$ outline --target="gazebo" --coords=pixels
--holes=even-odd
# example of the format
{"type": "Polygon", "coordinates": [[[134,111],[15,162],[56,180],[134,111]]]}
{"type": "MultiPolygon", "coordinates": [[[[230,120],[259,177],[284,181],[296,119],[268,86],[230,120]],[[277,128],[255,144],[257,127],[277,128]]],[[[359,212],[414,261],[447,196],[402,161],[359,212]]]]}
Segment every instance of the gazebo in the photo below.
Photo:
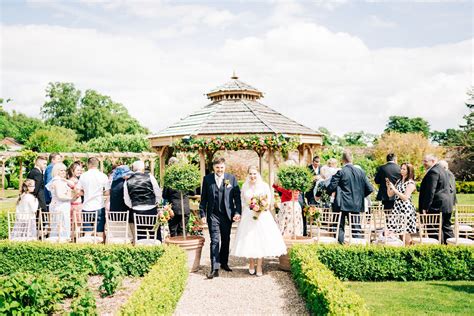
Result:
{"type": "MultiPolygon", "coordinates": [[[[301,165],[306,151],[312,156],[316,148],[322,145],[322,134],[311,129],[285,116],[260,102],[263,97],[263,93],[257,89],[241,81],[234,73],[230,81],[208,92],[206,97],[212,102],[187,116],[156,134],[149,137],[152,147],[160,154],[160,176],[164,174],[165,163],[173,148],[179,143],[185,142],[191,139],[220,139],[231,138],[236,139],[258,135],[260,137],[275,137],[287,139],[297,142],[296,147],[299,153],[299,161],[301,165]]],[[[261,171],[263,155],[267,152],[269,171],[270,185],[273,180],[273,170],[275,145],[270,149],[263,145],[257,152],[261,171]]],[[[214,152],[201,147],[197,149],[199,153],[201,174],[205,176],[206,157],[211,160],[214,152]]]]}

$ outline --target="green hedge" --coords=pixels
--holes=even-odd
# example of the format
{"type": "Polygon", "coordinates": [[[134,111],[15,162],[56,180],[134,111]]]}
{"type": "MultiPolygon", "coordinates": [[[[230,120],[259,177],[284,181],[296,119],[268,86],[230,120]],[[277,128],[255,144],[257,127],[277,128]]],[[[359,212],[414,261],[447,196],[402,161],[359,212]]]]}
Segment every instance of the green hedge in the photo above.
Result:
{"type": "Polygon", "coordinates": [[[290,252],[291,271],[300,293],[305,300],[308,308],[312,314],[319,315],[368,315],[363,299],[347,288],[343,284],[327,267],[318,260],[318,255],[311,249],[301,246],[294,246],[290,252]]]}
{"type": "Polygon", "coordinates": [[[187,257],[183,250],[175,246],[166,246],[164,254],[157,262],[143,280],[139,288],[135,291],[121,310],[121,315],[172,315],[179,300],[184,290],[188,274],[187,263],[187,257]]]}
{"type": "Polygon", "coordinates": [[[363,281],[417,281],[440,280],[474,280],[474,248],[463,246],[450,247],[441,245],[433,246],[393,247],[371,246],[367,247],[361,246],[326,246],[310,245],[304,250],[317,256],[321,262],[331,270],[340,280],[363,281]]]}
{"type": "Polygon", "coordinates": [[[8,227],[7,212],[4,212],[0,211],[0,240],[3,239],[7,239],[8,237],[8,227]]]}
{"type": "Polygon", "coordinates": [[[89,274],[97,274],[99,265],[104,261],[112,261],[117,263],[126,275],[138,276],[142,276],[150,270],[152,265],[160,258],[164,251],[162,247],[145,247],[98,245],[62,244],[53,244],[37,242],[25,243],[18,243],[6,241],[0,241],[0,275],[7,275],[16,272],[27,272],[34,273],[48,271],[57,272],[74,270],[79,272],[86,271],[90,271],[89,274]]]}

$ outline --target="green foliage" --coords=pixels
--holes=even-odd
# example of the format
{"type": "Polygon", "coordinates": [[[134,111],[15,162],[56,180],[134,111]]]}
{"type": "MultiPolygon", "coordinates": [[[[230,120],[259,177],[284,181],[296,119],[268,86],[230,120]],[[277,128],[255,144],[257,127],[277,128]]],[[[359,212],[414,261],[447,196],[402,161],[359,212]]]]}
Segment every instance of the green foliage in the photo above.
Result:
{"type": "Polygon", "coordinates": [[[4,212],[0,211],[0,240],[8,238],[8,223],[7,212],[4,212]]]}
{"type": "Polygon", "coordinates": [[[3,139],[5,137],[9,137],[13,138],[20,143],[25,143],[28,139],[31,134],[38,129],[44,128],[44,124],[41,120],[34,118],[29,117],[21,113],[14,111],[11,114],[4,110],[0,106],[0,139],[3,139]]]}
{"type": "Polygon", "coordinates": [[[452,129],[448,129],[444,132],[438,131],[433,131],[431,134],[431,138],[432,140],[440,145],[445,146],[463,146],[463,140],[464,133],[460,130],[452,129]]]}
{"type": "Polygon", "coordinates": [[[422,133],[425,137],[429,137],[430,128],[429,123],[424,119],[420,117],[411,118],[404,116],[390,116],[386,127],[385,132],[412,133],[422,133]]]}
{"type": "Polygon", "coordinates": [[[7,276],[0,276],[0,314],[11,315],[51,314],[59,308],[58,303],[62,300],[63,296],[60,292],[59,279],[50,275],[33,275],[25,273],[17,273],[7,276]]]}
{"type": "Polygon", "coordinates": [[[131,135],[125,134],[117,134],[112,136],[110,135],[102,137],[92,139],[80,146],[82,151],[87,152],[145,152],[151,150],[150,143],[146,138],[146,135],[142,134],[131,135]]]}
{"type": "Polygon", "coordinates": [[[78,106],[81,95],[81,91],[75,88],[73,83],[56,82],[54,83],[50,82],[46,89],[46,95],[47,99],[40,110],[43,118],[47,124],[59,126],[70,129],[76,129],[76,123],[75,119],[77,114],[78,106]]]}
{"type": "Polygon", "coordinates": [[[72,149],[76,147],[76,141],[77,135],[73,130],[62,127],[56,126],[51,126],[46,128],[37,130],[31,135],[26,144],[27,148],[37,152],[63,152],[72,151],[72,149]]]}
{"type": "Polygon", "coordinates": [[[188,275],[187,264],[187,256],[184,251],[177,247],[173,246],[167,246],[163,255],[156,263],[151,270],[142,281],[139,287],[131,296],[121,310],[121,315],[172,315],[179,300],[184,290],[188,275]]]}
{"type": "Polygon", "coordinates": [[[368,178],[370,179],[374,177],[378,166],[379,166],[379,163],[371,158],[371,157],[364,156],[354,155],[353,161],[354,165],[358,165],[365,171],[368,178]]]}
{"type": "Polygon", "coordinates": [[[319,127],[318,130],[322,135],[323,133],[323,146],[334,146],[338,144],[339,144],[339,137],[335,135],[332,135],[330,131],[327,128],[323,127],[319,127]]]}
{"type": "Polygon", "coordinates": [[[185,192],[192,191],[200,186],[201,177],[200,172],[197,166],[183,163],[178,163],[170,166],[166,169],[164,177],[164,186],[178,191],[185,192]]]}
{"type": "Polygon", "coordinates": [[[316,257],[326,266],[333,271],[336,276],[342,280],[363,281],[382,281],[399,280],[404,281],[411,280],[415,281],[436,280],[474,280],[474,249],[460,246],[448,247],[440,245],[434,246],[392,247],[370,246],[366,247],[346,246],[348,247],[311,245],[300,251],[310,253],[316,257]]]}
{"type": "Polygon", "coordinates": [[[100,286],[101,294],[103,297],[112,295],[116,290],[121,283],[124,272],[120,265],[115,261],[105,260],[99,263],[98,269],[98,273],[104,277],[102,285],[100,286]]]}
{"type": "Polygon", "coordinates": [[[149,271],[151,265],[162,255],[164,251],[162,247],[137,247],[127,246],[93,245],[66,244],[54,245],[42,243],[11,243],[7,241],[0,241],[0,275],[3,275],[15,272],[22,272],[41,273],[45,271],[54,271],[58,273],[62,271],[84,272],[88,270],[91,275],[97,273],[99,264],[103,261],[114,257],[126,275],[138,276],[142,276],[149,271]]]}
{"type": "Polygon", "coordinates": [[[277,175],[280,183],[282,187],[288,190],[297,190],[302,192],[306,192],[311,188],[312,184],[312,175],[307,167],[301,166],[286,166],[279,169],[277,175]]]}
{"type": "Polygon", "coordinates": [[[361,131],[357,132],[350,132],[343,135],[341,142],[340,142],[342,146],[354,146],[365,147],[371,144],[373,144],[377,137],[377,135],[366,133],[364,131],[361,131]]]}
{"type": "Polygon", "coordinates": [[[456,191],[457,193],[474,194],[474,181],[456,181],[456,191]]]}
{"type": "Polygon", "coordinates": [[[357,295],[345,287],[341,281],[323,264],[319,261],[316,253],[310,251],[306,248],[298,246],[294,246],[290,251],[291,272],[301,295],[302,295],[311,314],[318,315],[368,315],[364,301],[357,295]]]}
{"type": "Polygon", "coordinates": [[[69,314],[72,316],[81,316],[98,315],[96,308],[96,301],[94,296],[92,292],[88,289],[84,289],[72,300],[71,306],[72,312],[69,314]]]}

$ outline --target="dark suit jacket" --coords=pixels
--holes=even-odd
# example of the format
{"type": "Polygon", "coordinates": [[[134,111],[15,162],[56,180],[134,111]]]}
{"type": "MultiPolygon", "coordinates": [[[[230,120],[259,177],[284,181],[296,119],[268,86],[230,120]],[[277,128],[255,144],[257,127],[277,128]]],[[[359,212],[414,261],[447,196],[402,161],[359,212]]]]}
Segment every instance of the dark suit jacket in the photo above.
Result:
{"type": "Polygon", "coordinates": [[[35,188],[33,192],[33,194],[38,200],[39,204],[39,208],[40,208],[46,212],[45,192],[44,193],[45,188],[43,174],[39,169],[35,167],[31,170],[27,176],[28,179],[31,179],[35,181],[35,188]]]}
{"type": "Polygon", "coordinates": [[[450,182],[452,198],[453,202],[453,206],[455,206],[457,204],[456,187],[456,183],[454,174],[449,170],[447,170],[449,181],[450,182]]]}
{"type": "MultiPolygon", "coordinates": [[[[232,220],[233,216],[237,214],[241,215],[241,197],[240,190],[238,183],[236,179],[233,175],[225,173],[223,183],[221,184],[225,186],[225,199],[224,199],[226,211],[229,218],[232,220]],[[224,185],[226,180],[230,181],[229,182],[229,186],[224,185]]],[[[199,204],[200,214],[201,218],[207,216],[209,218],[213,210],[216,203],[218,203],[218,196],[214,193],[216,192],[215,188],[217,185],[215,181],[215,175],[216,174],[212,173],[207,175],[203,178],[200,206],[199,204]]]]}
{"type": "MultiPolygon", "coordinates": [[[[314,198],[313,194],[315,185],[316,185],[316,181],[313,181],[312,187],[311,187],[310,191],[309,191],[305,193],[305,197],[307,201],[308,204],[314,203],[314,198]]],[[[312,164],[311,164],[307,166],[313,176],[321,173],[321,165],[318,167],[317,172],[317,174],[315,171],[312,164]]]]}
{"type": "Polygon", "coordinates": [[[436,163],[427,173],[423,179],[420,186],[419,207],[420,212],[424,210],[432,212],[439,212],[448,213],[452,212],[453,206],[452,199],[451,186],[449,182],[449,176],[446,170],[436,163]]]}
{"type": "Polygon", "coordinates": [[[336,173],[331,179],[330,183],[326,190],[330,194],[336,191],[336,195],[334,203],[334,211],[360,212],[364,212],[364,198],[374,191],[363,170],[355,167],[351,164],[346,164],[343,168],[336,173]]]}
{"type": "Polygon", "coordinates": [[[387,189],[386,185],[385,178],[387,178],[394,184],[401,178],[400,167],[399,165],[393,162],[388,162],[378,168],[374,178],[375,183],[379,185],[379,188],[376,199],[379,201],[386,201],[395,199],[395,194],[393,197],[389,197],[387,193],[387,189]]]}
{"type": "MultiPolygon", "coordinates": [[[[162,197],[169,203],[171,203],[172,207],[173,210],[176,215],[181,215],[183,214],[181,206],[181,195],[180,191],[174,190],[170,188],[168,188],[164,187],[162,197]]],[[[190,214],[189,194],[183,194],[183,203],[185,216],[186,215],[190,214]]]]}

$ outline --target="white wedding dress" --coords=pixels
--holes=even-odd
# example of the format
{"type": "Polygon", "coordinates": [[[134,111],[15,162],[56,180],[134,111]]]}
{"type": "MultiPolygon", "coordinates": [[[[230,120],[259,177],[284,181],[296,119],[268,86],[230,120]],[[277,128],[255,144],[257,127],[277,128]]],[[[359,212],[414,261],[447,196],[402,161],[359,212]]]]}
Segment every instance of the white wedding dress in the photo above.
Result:
{"type": "Polygon", "coordinates": [[[237,231],[235,240],[233,244],[231,254],[234,256],[249,258],[258,258],[279,256],[287,253],[286,246],[284,242],[280,231],[270,211],[262,211],[257,219],[253,219],[254,212],[249,209],[249,201],[253,196],[266,194],[268,197],[268,202],[271,203],[269,186],[259,178],[256,183],[252,185],[248,179],[243,185],[241,194],[242,202],[242,216],[237,231]]]}

